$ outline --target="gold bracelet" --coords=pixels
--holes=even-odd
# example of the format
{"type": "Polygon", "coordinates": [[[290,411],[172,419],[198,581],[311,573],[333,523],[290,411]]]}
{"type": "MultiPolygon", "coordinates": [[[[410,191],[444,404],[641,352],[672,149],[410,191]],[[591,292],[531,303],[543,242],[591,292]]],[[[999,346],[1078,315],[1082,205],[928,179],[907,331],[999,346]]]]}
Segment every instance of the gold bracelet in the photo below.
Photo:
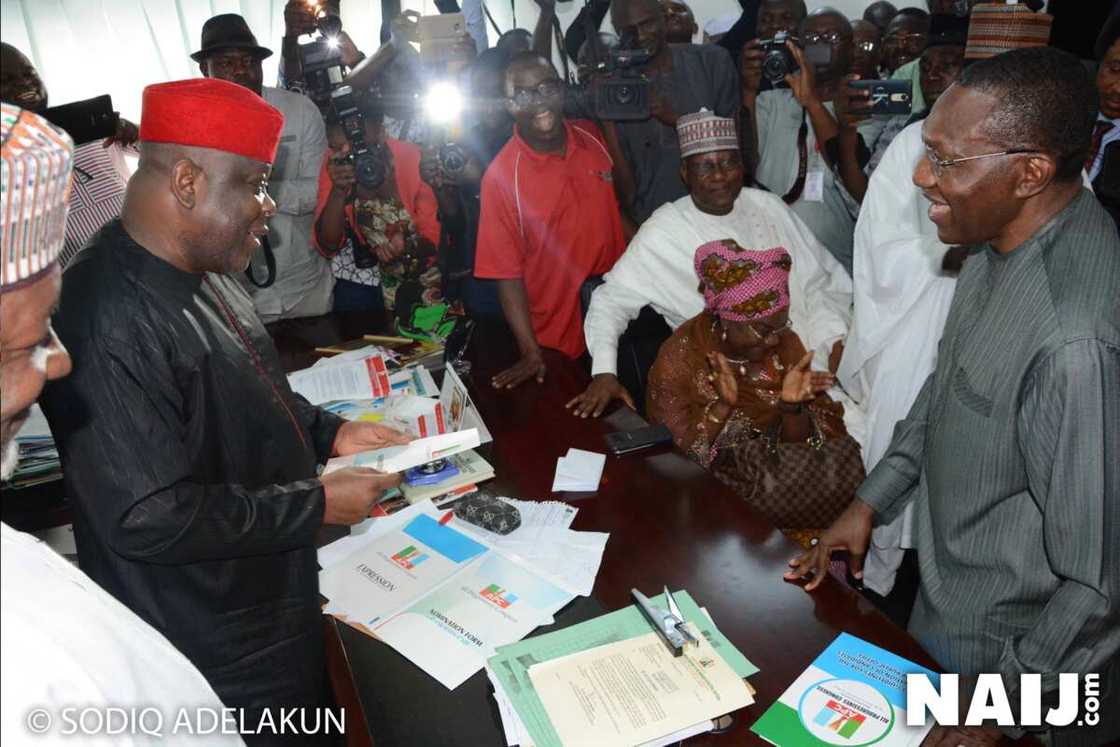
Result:
{"type": "Polygon", "coordinates": [[[708,421],[714,424],[720,424],[724,422],[723,419],[716,417],[712,414],[712,408],[719,403],[718,399],[710,401],[705,410],[705,416],[708,421]]]}

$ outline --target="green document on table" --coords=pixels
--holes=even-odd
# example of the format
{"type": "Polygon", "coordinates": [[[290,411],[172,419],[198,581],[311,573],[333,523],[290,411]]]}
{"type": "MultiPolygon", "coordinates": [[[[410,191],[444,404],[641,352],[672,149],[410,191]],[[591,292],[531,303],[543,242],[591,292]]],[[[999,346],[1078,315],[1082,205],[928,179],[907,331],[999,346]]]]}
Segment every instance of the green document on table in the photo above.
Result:
{"type": "MultiPolygon", "coordinates": [[[[647,634],[653,629],[636,606],[632,605],[588,621],[546,634],[532,637],[510,645],[499,647],[496,655],[487,661],[533,739],[535,747],[563,747],[561,742],[529,678],[528,669],[532,665],[607,644],[647,634]]],[[[713,648],[730,666],[738,676],[745,678],[757,672],[757,668],[722,634],[686,591],[675,591],[673,596],[685,620],[694,623],[713,648]]],[[[650,598],[655,603],[667,608],[667,601],[662,594],[650,598]]]]}

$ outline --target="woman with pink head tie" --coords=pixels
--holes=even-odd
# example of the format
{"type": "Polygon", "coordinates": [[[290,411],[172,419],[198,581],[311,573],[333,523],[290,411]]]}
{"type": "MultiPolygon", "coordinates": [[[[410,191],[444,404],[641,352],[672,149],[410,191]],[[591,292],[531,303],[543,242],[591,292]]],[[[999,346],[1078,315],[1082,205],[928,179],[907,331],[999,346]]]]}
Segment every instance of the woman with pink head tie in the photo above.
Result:
{"type": "Polygon", "coordinates": [[[812,356],[789,323],[789,275],[793,260],[782,246],[762,251],[746,251],[730,239],[700,245],[694,259],[705,302],[704,312],[684,323],[664,345],[650,373],[647,412],[652,421],[668,425],[678,446],[786,531],[825,527],[850,500],[863,475],[858,444],[848,435],[843,422],[843,406],[824,394],[835,382],[831,373],[809,370],[812,356]]]}

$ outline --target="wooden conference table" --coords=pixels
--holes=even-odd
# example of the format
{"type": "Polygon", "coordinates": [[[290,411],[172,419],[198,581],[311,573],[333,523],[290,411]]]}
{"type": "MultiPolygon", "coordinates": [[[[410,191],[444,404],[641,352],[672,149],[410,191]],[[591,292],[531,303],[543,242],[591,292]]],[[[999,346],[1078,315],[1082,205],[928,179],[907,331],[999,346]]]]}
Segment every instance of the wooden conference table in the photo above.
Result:
{"type": "MultiPolygon", "coordinates": [[[[708,609],[720,630],[761,670],[749,680],[757,690],[756,703],[739,714],[731,734],[696,736],[688,744],[738,745],[763,743],[748,727],[842,630],[931,668],[938,668],[917,642],[854,591],[831,577],[811,595],[781,578],[787,563],[799,549],[762,517],[675,449],[662,447],[622,457],[608,457],[600,489],[594,494],[550,494],[556,462],[571,447],[603,452],[606,432],[635,427],[623,421],[634,413],[622,408],[603,420],[577,419],[563,407],[590,380],[580,364],[546,351],[548,370],[545,384],[527,383],[512,391],[494,391],[489,378],[516,360],[516,349],[508,335],[494,329],[478,328],[467,354],[473,368],[466,381],[495,442],[480,450],[494,466],[498,477],[484,486],[491,492],[522,499],[566,499],[580,509],[572,528],[611,533],[591,599],[578,599],[556,618],[559,627],[631,604],[630,589],[636,586],[650,595],[665,586],[685,590],[708,609]]],[[[504,746],[500,722],[483,672],[451,692],[383,644],[334,621],[328,622],[328,647],[332,661],[332,678],[341,704],[348,705],[347,725],[354,744],[369,743],[356,727],[354,708],[360,708],[372,742],[378,745],[504,746]]],[[[282,323],[272,329],[287,369],[301,368],[315,360],[314,346],[343,341],[383,329],[379,317],[340,315],[282,323]]]]}

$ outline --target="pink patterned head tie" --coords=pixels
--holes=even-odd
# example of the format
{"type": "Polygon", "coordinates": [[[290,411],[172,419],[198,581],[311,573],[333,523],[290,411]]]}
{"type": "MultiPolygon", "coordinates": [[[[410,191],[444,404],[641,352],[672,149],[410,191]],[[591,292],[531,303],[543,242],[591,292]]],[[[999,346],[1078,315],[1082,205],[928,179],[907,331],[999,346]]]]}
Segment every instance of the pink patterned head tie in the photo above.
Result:
{"type": "Polygon", "coordinates": [[[788,281],[792,261],[786,250],[780,247],[759,251],[745,251],[732,239],[704,243],[696,251],[694,263],[696,272],[703,285],[706,309],[721,318],[733,321],[751,321],[764,318],[788,307],[790,302],[788,281]]]}

